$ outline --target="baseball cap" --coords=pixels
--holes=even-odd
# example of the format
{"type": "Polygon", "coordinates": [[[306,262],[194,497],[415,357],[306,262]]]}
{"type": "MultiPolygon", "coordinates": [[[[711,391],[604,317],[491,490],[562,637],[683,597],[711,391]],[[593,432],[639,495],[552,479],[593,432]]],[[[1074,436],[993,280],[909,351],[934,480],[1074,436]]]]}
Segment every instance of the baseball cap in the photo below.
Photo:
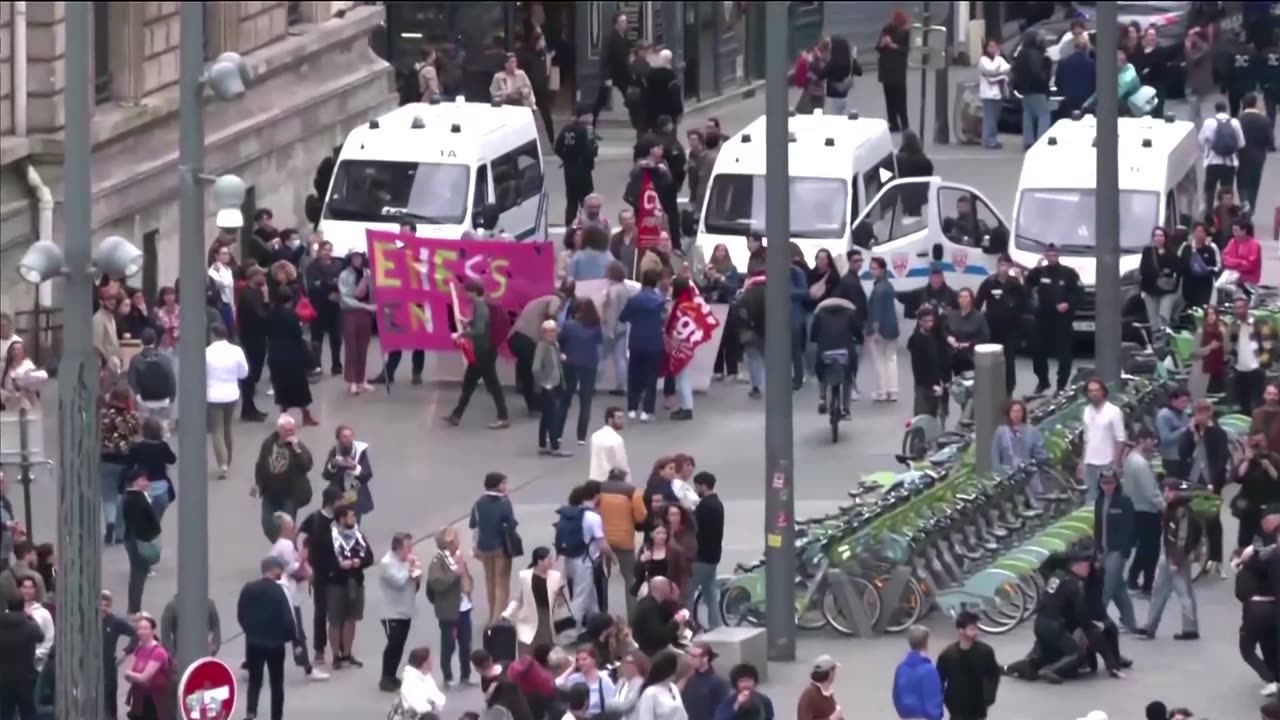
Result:
{"type": "Polygon", "coordinates": [[[833,657],[829,655],[824,654],[817,657],[814,662],[812,672],[828,672],[837,668],[839,665],[833,657]]]}

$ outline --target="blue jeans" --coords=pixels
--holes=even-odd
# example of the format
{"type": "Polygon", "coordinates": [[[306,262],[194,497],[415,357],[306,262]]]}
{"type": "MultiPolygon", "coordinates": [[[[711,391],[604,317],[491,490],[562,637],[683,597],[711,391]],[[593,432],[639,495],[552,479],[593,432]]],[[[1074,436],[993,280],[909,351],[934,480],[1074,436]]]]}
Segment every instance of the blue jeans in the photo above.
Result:
{"type": "Polygon", "coordinates": [[[559,450],[564,420],[565,405],[567,400],[564,390],[559,387],[541,389],[541,412],[538,425],[538,447],[542,449],[559,450]]]}
{"type": "Polygon", "coordinates": [[[165,511],[170,503],[169,497],[170,481],[162,478],[150,481],[148,493],[154,510],[158,520],[162,520],[165,511]]]}
{"type": "Polygon", "coordinates": [[[744,359],[752,388],[763,391],[765,384],[765,362],[762,348],[756,345],[749,345],[744,348],[744,359]]]}
{"type": "Polygon", "coordinates": [[[681,410],[693,411],[694,407],[694,393],[690,374],[691,370],[687,367],[675,376],[675,381],[677,393],[681,410]]]}
{"type": "Polygon", "coordinates": [[[1191,579],[1189,563],[1185,563],[1175,571],[1166,556],[1160,562],[1152,591],[1148,620],[1146,628],[1153,638],[1158,628],[1163,612],[1171,594],[1176,592],[1180,602],[1182,618],[1182,632],[1187,633],[1198,633],[1197,608],[1191,579]]]}
{"type": "MultiPolygon", "coordinates": [[[[721,626],[719,587],[717,581],[717,567],[714,563],[694,562],[692,569],[692,591],[701,591],[701,599],[706,603],[708,620],[706,629],[710,630],[721,626]]],[[[696,617],[698,608],[691,606],[690,610],[696,617]]]]}
{"type": "Polygon", "coordinates": [[[122,514],[122,504],[120,500],[120,481],[125,468],[124,464],[102,461],[99,466],[99,475],[102,504],[103,518],[108,527],[113,527],[115,535],[114,541],[117,545],[123,542],[124,524],[122,514]]]}
{"type": "Polygon", "coordinates": [[[663,351],[639,351],[632,349],[630,354],[627,384],[627,411],[641,411],[653,415],[656,407],[657,385],[663,361],[663,351]]]}
{"type": "Polygon", "coordinates": [[[1120,625],[1131,631],[1137,628],[1132,601],[1126,586],[1124,574],[1127,556],[1119,552],[1107,552],[1103,559],[1104,578],[1103,583],[1103,601],[1104,613],[1109,603],[1114,602],[1120,614],[1120,625]]]}
{"type": "Polygon", "coordinates": [[[574,395],[577,395],[579,408],[577,417],[576,436],[580,442],[586,440],[590,419],[593,398],[596,388],[598,369],[598,363],[588,366],[564,365],[565,389],[564,406],[561,413],[561,426],[558,434],[563,437],[564,425],[567,421],[568,410],[574,395]]]}
{"type": "Polygon", "coordinates": [[[998,143],[998,121],[1001,113],[1002,103],[1000,99],[982,99],[982,144],[986,147],[995,147],[998,143]]]}
{"type": "Polygon", "coordinates": [[[1084,469],[1084,483],[1086,486],[1086,503],[1091,508],[1094,504],[1099,492],[1099,481],[1102,470],[1110,466],[1102,465],[1085,464],[1084,469]]]}
{"type": "Polygon", "coordinates": [[[151,567],[141,556],[138,550],[136,540],[129,538],[124,544],[129,566],[127,589],[127,611],[130,616],[142,610],[142,598],[146,580],[151,567]]]}
{"type": "Polygon", "coordinates": [[[440,652],[441,656],[440,665],[441,674],[446,683],[453,681],[452,662],[455,649],[458,653],[460,678],[464,683],[469,679],[471,672],[472,632],[471,609],[460,612],[458,619],[453,621],[438,621],[441,634],[440,652]]]}
{"type": "Polygon", "coordinates": [[[1049,100],[1047,95],[1041,94],[1029,94],[1023,96],[1022,101],[1023,138],[1024,146],[1028,148],[1036,142],[1049,129],[1050,121],[1049,100]]]}

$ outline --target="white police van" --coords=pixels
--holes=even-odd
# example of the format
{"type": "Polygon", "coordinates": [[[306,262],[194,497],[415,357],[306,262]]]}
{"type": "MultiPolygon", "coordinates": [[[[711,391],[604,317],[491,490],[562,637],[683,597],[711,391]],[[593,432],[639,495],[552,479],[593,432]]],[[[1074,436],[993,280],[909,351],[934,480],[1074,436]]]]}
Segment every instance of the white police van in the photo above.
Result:
{"type": "MultiPolygon", "coordinates": [[[[810,265],[819,249],[828,249],[843,268],[843,252],[848,246],[853,219],[895,171],[894,148],[886,120],[860,117],[854,112],[835,117],[816,112],[811,115],[790,115],[788,125],[789,139],[790,239],[801,248],[810,265]]],[[[716,245],[725,244],[738,271],[746,272],[748,256],[746,237],[751,231],[766,232],[766,121],[763,115],[722,143],[710,179],[698,224],[697,247],[708,259],[716,245]]]]}
{"type": "MultiPolygon", "coordinates": [[[[1057,121],[1025,155],[1014,205],[1013,235],[1009,253],[1018,266],[1031,269],[1040,261],[1045,248],[1050,242],[1059,248],[1060,262],[1076,270],[1086,291],[1083,306],[1077,310],[1074,326],[1076,333],[1092,334],[1095,329],[1097,245],[1096,218],[1096,119],[1091,115],[1057,121]]],[[[1119,194],[1122,292],[1122,316],[1127,337],[1131,337],[1130,322],[1145,322],[1146,316],[1138,290],[1138,264],[1155,226],[1165,227],[1173,244],[1186,234],[1201,197],[1197,172],[1202,158],[1194,123],[1166,118],[1119,118],[1118,123],[1119,194]]]]}
{"type": "Polygon", "coordinates": [[[535,115],[528,107],[485,103],[443,102],[437,97],[429,103],[410,103],[351,131],[340,152],[323,208],[319,228],[338,255],[366,247],[365,230],[369,228],[396,231],[402,222],[415,222],[419,236],[455,240],[485,224],[481,218],[497,216],[496,227],[489,228],[518,240],[546,238],[549,205],[535,115]]]}
{"type": "Polygon", "coordinates": [[[871,280],[869,258],[883,257],[889,278],[899,298],[924,286],[933,267],[941,268],[949,287],[974,289],[995,270],[999,256],[1007,249],[1009,234],[1008,225],[982,193],[967,185],[935,177],[902,178],[888,182],[855,222],[849,246],[861,248],[867,258],[862,275],[864,281],[871,280]]]}

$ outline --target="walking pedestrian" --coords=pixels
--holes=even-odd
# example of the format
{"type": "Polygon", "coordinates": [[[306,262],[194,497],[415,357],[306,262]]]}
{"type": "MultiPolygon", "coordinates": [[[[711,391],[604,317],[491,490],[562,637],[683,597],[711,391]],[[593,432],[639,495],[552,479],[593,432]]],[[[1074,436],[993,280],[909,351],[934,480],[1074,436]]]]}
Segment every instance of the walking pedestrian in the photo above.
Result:
{"type": "Polygon", "coordinates": [[[222,324],[227,328],[229,336],[234,336],[234,329],[236,325],[236,319],[234,310],[237,273],[232,270],[232,257],[230,247],[226,246],[217,249],[213,260],[208,269],[208,277],[217,293],[217,308],[222,324]]]}
{"type": "Polygon", "coordinates": [[[1147,313],[1147,318],[1153,332],[1160,331],[1172,321],[1175,303],[1179,296],[1179,288],[1182,271],[1182,265],[1175,249],[1169,245],[1165,228],[1156,226],[1151,232],[1151,244],[1143,249],[1139,266],[1139,273],[1141,293],[1147,313]]]}
{"type": "Polygon", "coordinates": [[[567,400],[564,385],[563,363],[565,358],[558,341],[558,327],[556,321],[548,320],[543,322],[539,341],[536,347],[532,369],[535,384],[540,394],[539,404],[542,410],[537,429],[538,455],[561,457],[570,457],[572,453],[561,448],[561,435],[567,400]]]}
{"type": "Polygon", "coordinates": [[[363,663],[354,657],[353,650],[357,624],[363,619],[365,603],[365,570],[373,564],[374,560],[370,544],[358,526],[353,508],[341,504],[334,509],[331,540],[337,567],[325,580],[326,606],[330,640],[333,652],[333,668],[337,670],[344,666],[363,667],[363,663]]]}
{"type": "Polygon", "coordinates": [[[16,716],[20,720],[35,720],[35,687],[39,671],[36,660],[37,647],[43,642],[44,634],[36,620],[26,613],[24,603],[20,596],[7,598],[5,610],[0,616],[0,673],[0,708],[7,720],[16,716]]]}
{"type": "MultiPolygon", "coordinates": [[[[552,619],[554,612],[564,603],[562,574],[554,569],[555,556],[550,548],[540,546],[532,550],[529,568],[518,573],[517,593],[501,615],[515,626],[518,641],[522,652],[526,652],[536,645],[553,644],[554,635],[552,619]]],[[[483,686],[485,678],[482,674],[481,681],[483,686]]],[[[473,659],[478,651],[473,651],[473,659]]]]}
{"type": "Polygon", "coordinates": [[[380,560],[380,584],[384,598],[383,618],[381,622],[386,638],[386,643],[382,657],[379,689],[385,692],[394,692],[402,687],[402,682],[396,676],[416,611],[416,595],[422,584],[424,570],[421,563],[413,552],[413,538],[409,533],[397,532],[392,536],[390,549],[380,560]]]}
{"type": "MultiPolygon", "coordinates": [[[[110,591],[102,590],[99,596],[99,606],[102,622],[103,644],[102,650],[103,668],[103,694],[105,717],[109,720],[115,720],[118,716],[119,695],[118,690],[119,664],[136,650],[137,634],[131,622],[113,612],[113,599],[110,591]],[[119,639],[127,638],[128,642],[122,651],[119,647],[119,639]]],[[[11,647],[4,647],[5,653],[14,653],[10,657],[22,657],[22,652],[11,647]]],[[[3,620],[0,620],[0,637],[11,641],[17,638],[4,635],[7,631],[3,629],[3,620]]],[[[16,673],[13,668],[5,666],[5,674],[16,673]]]]}
{"type": "Polygon", "coordinates": [[[560,317],[565,304],[571,302],[573,296],[565,292],[563,286],[555,293],[536,298],[525,305],[518,316],[507,340],[508,347],[515,359],[516,390],[524,397],[529,416],[536,414],[540,408],[540,394],[534,382],[532,370],[535,352],[542,325],[547,320],[553,320],[560,317]]]}
{"type": "MultiPolygon", "coordinates": [[[[1268,154],[1275,146],[1274,119],[1268,116],[1263,110],[1261,99],[1257,92],[1249,92],[1243,97],[1242,110],[1238,117],[1244,141],[1238,153],[1239,164],[1237,181],[1243,206],[1247,212],[1259,216],[1263,208],[1258,208],[1258,195],[1262,180],[1264,167],[1268,154]]],[[[1280,66],[1272,71],[1280,74],[1280,66]]]]}
{"type": "MultiPolygon", "coordinates": [[[[635,613],[636,597],[631,591],[630,583],[635,576],[636,567],[635,530],[645,525],[648,515],[642,492],[628,481],[628,473],[618,469],[611,469],[602,485],[598,503],[598,511],[601,517],[606,541],[613,557],[617,562],[617,575],[621,578],[628,619],[635,613]]],[[[621,417],[621,409],[613,408],[616,417],[621,417]]]]}
{"type": "Polygon", "coordinates": [[[894,706],[901,720],[941,720],[943,716],[943,697],[941,680],[937,670],[928,656],[929,629],[915,624],[907,632],[909,650],[905,658],[900,662],[895,671],[892,695],[894,706]]]}
{"type": "Polygon", "coordinates": [[[980,635],[977,616],[972,611],[962,611],[956,616],[955,624],[959,637],[938,656],[937,667],[942,684],[943,702],[952,720],[984,720],[995,702],[1002,670],[991,647],[979,639],[980,635]]]}
{"type": "Polygon", "coordinates": [[[250,497],[261,497],[261,524],[264,534],[271,543],[277,538],[274,517],[275,512],[284,512],[295,518],[299,509],[310,503],[312,491],[308,475],[313,465],[311,452],[297,434],[296,422],[291,416],[282,415],[277,419],[276,428],[262,443],[254,470],[254,484],[250,489],[250,497]]]}
{"type": "Polygon", "coordinates": [[[1206,207],[1212,207],[1214,198],[1219,188],[1230,191],[1234,189],[1238,162],[1237,155],[1246,143],[1240,123],[1228,113],[1228,103],[1221,101],[1214,103],[1214,115],[1204,120],[1198,134],[1204,165],[1204,198],[1206,207]]]}
{"type": "Polygon", "coordinates": [[[664,313],[666,300],[657,289],[660,273],[649,269],[641,275],[641,290],[628,299],[621,312],[618,320],[629,325],[628,338],[629,360],[627,384],[627,409],[629,418],[649,423],[656,411],[657,384],[665,354],[664,313]]]}
{"type": "Polygon", "coordinates": [[[1023,33],[1021,46],[1012,66],[1012,88],[1022,96],[1023,150],[1028,149],[1048,131],[1051,120],[1049,102],[1051,63],[1044,50],[1040,29],[1030,28],[1023,33]]]}
{"type": "Polygon", "coordinates": [[[1035,394],[1042,394],[1049,389],[1049,357],[1055,358],[1057,366],[1056,391],[1062,393],[1071,377],[1072,359],[1073,318],[1084,296],[1079,274],[1072,268],[1061,264],[1058,248],[1055,243],[1049,243],[1044,250],[1044,263],[1036,266],[1025,275],[1024,285],[1033,296],[1036,303],[1036,336],[1032,339],[1033,369],[1037,379],[1035,394]]]}
{"type": "Polygon", "coordinates": [[[622,431],[625,427],[626,417],[622,408],[611,406],[605,409],[605,424],[590,436],[588,479],[603,482],[609,479],[616,472],[621,473],[621,477],[624,481],[630,476],[630,470],[622,431]]]}
{"type": "Polygon", "coordinates": [[[513,558],[523,554],[523,547],[516,529],[518,525],[508,493],[508,480],[506,475],[498,472],[489,472],[484,479],[484,494],[473,504],[468,525],[473,532],[473,545],[476,557],[480,560],[484,577],[488,616],[486,626],[496,621],[507,603],[510,585],[513,558]]]}
{"type": "Polygon", "coordinates": [[[906,131],[910,126],[907,109],[907,75],[910,46],[911,18],[902,10],[895,10],[888,24],[881,29],[877,42],[878,64],[877,69],[879,81],[882,85],[890,132],[906,131]]]}
{"type": "Polygon", "coordinates": [[[303,426],[315,426],[319,424],[310,411],[312,399],[308,375],[313,365],[311,351],[302,335],[302,324],[295,309],[295,295],[290,287],[282,287],[276,291],[269,321],[268,362],[276,405],[285,413],[292,408],[301,409],[303,426]]]}
{"type": "Polygon", "coordinates": [[[240,382],[241,416],[242,421],[261,422],[267,418],[267,414],[258,410],[255,401],[256,387],[261,378],[267,357],[270,311],[267,299],[267,285],[265,272],[259,267],[251,267],[246,273],[246,286],[238,295],[237,318],[239,325],[239,339],[248,367],[248,372],[240,382]]]}
{"type": "Polygon", "coordinates": [[[299,527],[299,533],[296,544],[302,555],[301,561],[306,565],[313,599],[313,661],[316,666],[325,665],[325,655],[328,643],[327,600],[324,581],[338,568],[334,545],[331,540],[333,523],[336,507],[341,503],[342,493],[336,487],[328,486],[322,490],[321,507],[308,515],[299,527]]]}
{"type": "Polygon", "coordinates": [[[1162,541],[1164,556],[1161,561],[1153,588],[1147,623],[1134,636],[1154,640],[1165,607],[1171,594],[1178,594],[1182,617],[1182,629],[1172,638],[1187,641],[1199,639],[1197,609],[1191,578],[1191,555],[1199,544],[1201,531],[1198,522],[1193,516],[1189,504],[1191,486],[1177,479],[1167,479],[1164,488],[1165,509],[1162,518],[1162,541]]]}
{"type": "Polygon", "coordinates": [[[614,16],[611,30],[604,42],[600,58],[599,74],[602,79],[593,109],[591,123],[593,130],[598,124],[598,119],[602,110],[609,105],[614,88],[621,93],[625,101],[628,95],[631,75],[630,50],[630,42],[627,36],[628,18],[626,12],[616,12],[614,16]]]}
{"type": "Polygon", "coordinates": [[[312,574],[309,566],[303,560],[297,543],[298,531],[294,519],[284,512],[278,512],[274,517],[277,527],[277,538],[271,549],[271,556],[275,557],[285,566],[279,582],[289,597],[295,629],[292,651],[295,664],[303,669],[308,681],[323,681],[329,679],[329,675],[315,668],[308,655],[306,634],[301,611],[301,596],[299,590],[299,583],[310,580],[312,574]]]}
{"type": "Polygon", "coordinates": [[[566,191],[565,224],[571,228],[585,199],[594,192],[593,173],[598,152],[598,146],[593,125],[590,119],[591,111],[587,106],[579,106],[575,120],[561,129],[560,134],[555,136],[554,151],[562,163],[566,191]]]}
{"type": "MultiPolygon", "coordinates": [[[[139,414],[144,418],[156,418],[163,422],[168,423],[173,399],[176,394],[176,379],[170,359],[162,354],[157,347],[157,336],[154,328],[148,327],[141,331],[141,351],[130,360],[128,371],[128,381],[137,398],[139,414]]],[[[10,347],[25,347],[20,343],[16,343],[10,347]]]]}
{"type": "Polygon", "coordinates": [[[241,395],[241,383],[249,374],[249,367],[244,351],[228,341],[227,329],[221,325],[214,325],[209,329],[212,341],[205,350],[206,376],[206,401],[208,409],[208,422],[219,479],[226,479],[233,457],[233,444],[232,423],[241,395]]]}
{"type": "Polygon", "coordinates": [[[830,655],[821,655],[814,662],[809,676],[810,684],[801,692],[797,704],[797,720],[843,720],[843,713],[840,705],[834,696],[836,671],[839,665],[830,655]]]}
{"type": "Polygon", "coordinates": [[[347,266],[340,274],[338,280],[339,295],[343,321],[344,367],[344,378],[348,386],[348,392],[353,396],[374,389],[366,381],[366,366],[368,351],[372,335],[373,319],[376,307],[372,302],[372,274],[368,271],[366,255],[361,252],[352,252],[347,257],[347,266]]]}
{"type": "Polygon", "coordinates": [[[487,426],[491,431],[510,427],[508,412],[502,388],[497,375],[497,347],[491,332],[491,305],[486,301],[484,286],[473,278],[464,282],[464,289],[472,303],[472,318],[459,320],[460,328],[457,339],[464,337],[471,342],[473,360],[468,363],[463,379],[461,391],[455,409],[444,419],[449,425],[458,426],[478,384],[482,381],[494,402],[497,414],[496,420],[487,426]]]}
{"type": "Polygon", "coordinates": [[[557,554],[564,558],[565,572],[571,591],[570,609],[573,617],[584,627],[587,616],[601,610],[599,593],[597,589],[597,573],[603,570],[603,563],[612,561],[609,546],[605,537],[603,523],[598,508],[602,484],[591,481],[571,491],[568,504],[558,510],[559,519],[555,522],[555,541],[557,554]]]}
{"type": "Polygon", "coordinates": [[[297,640],[295,621],[291,601],[286,590],[279,584],[285,569],[284,563],[272,554],[261,561],[262,578],[245,583],[240,593],[237,606],[237,618],[245,638],[246,663],[249,675],[246,711],[248,719],[257,719],[259,699],[263,684],[264,665],[270,688],[270,720],[283,720],[285,696],[284,689],[284,675],[285,647],[297,640]]]}
{"type": "Polygon", "coordinates": [[[149,418],[143,422],[141,436],[139,440],[131,445],[128,456],[129,467],[139,468],[145,472],[149,481],[148,490],[152,506],[159,522],[167,508],[176,498],[176,495],[169,466],[177,462],[177,457],[165,438],[165,428],[159,420],[149,418]]]}
{"type": "MultiPolygon", "coordinates": [[[[1133,506],[1134,552],[1128,575],[1128,589],[1146,597],[1150,597],[1160,554],[1161,517],[1165,504],[1159,481],[1151,465],[1156,445],[1156,438],[1150,430],[1143,428],[1135,436],[1135,446],[1126,456],[1122,471],[1122,485],[1133,506]]],[[[1165,465],[1166,472],[1171,472],[1169,466],[1165,465]]]]}
{"type": "Polygon", "coordinates": [[[574,304],[569,318],[560,330],[559,339],[564,356],[564,399],[565,405],[561,414],[561,426],[567,422],[568,408],[574,396],[578,399],[576,437],[579,445],[585,445],[593,397],[595,393],[604,335],[601,326],[601,320],[593,300],[585,299],[574,304]]]}
{"type": "Polygon", "coordinates": [[[464,685],[470,684],[470,659],[472,648],[472,600],[473,580],[462,550],[458,531],[452,528],[444,528],[436,533],[436,551],[427,570],[427,589],[436,614],[440,635],[440,667],[446,688],[454,687],[452,667],[455,650],[458,658],[460,682],[464,685]]]}
{"type": "Polygon", "coordinates": [[[1100,493],[1094,505],[1094,540],[1102,565],[1103,574],[1102,605],[1104,615],[1108,605],[1114,602],[1120,614],[1120,625],[1130,632],[1135,632],[1137,628],[1132,602],[1125,586],[1124,569],[1135,542],[1135,513],[1133,503],[1121,486],[1119,478],[1114,468],[1103,468],[1099,478],[1100,493]]]}
{"type": "Polygon", "coordinates": [[[895,290],[887,277],[887,265],[883,257],[871,257],[870,266],[873,279],[872,289],[868,299],[867,324],[865,332],[871,365],[877,381],[876,391],[872,395],[874,402],[896,402],[898,391],[897,342],[899,335],[895,290]]]}
{"type": "Polygon", "coordinates": [[[134,625],[137,638],[132,663],[122,676],[130,686],[126,696],[127,714],[131,720],[162,720],[175,716],[172,661],[169,652],[156,640],[156,619],[144,612],[135,616],[134,625]]]}
{"type": "MultiPolygon", "coordinates": [[[[1206,399],[1195,402],[1190,428],[1183,436],[1179,448],[1181,466],[1187,469],[1187,475],[1184,479],[1194,487],[1220,495],[1227,481],[1231,460],[1230,441],[1226,432],[1216,421],[1212,403],[1206,399]]],[[[1220,518],[1216,516],[1200,519],[1207,540],[1208,550],[1205,572],[1225,576],[1223,565],[1223,530],[1220,518]]]]}
{"type": "Polygon", "coordinates": [[[127,611],[131,615],[141,611],[143,591],[148,574],[153,566],[159,562],[161,550],[160,540],[161,528],[159,519],[152,506],[148,488],[148,480],[145,470],[131,467],[122,477],[122,486],[127,488],[122,498],[122,513],[124,521],[124,542],[129,565],[127,611]]]}
{"type": "Polygon", "coordinates": [[[696,549],[692,570],[692,586],[687,595],[690,599],[690,612],[696,619],[698,610],[695,602],[695,591],[700,591],[700,597],[706,603],[708,621],[706,629],[713,630],[722,625],[717,569],[723,555],[725,520],[724,506],[716,492],[717,477],[711,473],[704,471],[694,475],[693,484],[699,498],[694,514],[694,525],[696,532],[696,549]]]}
{"type": "Polygon", "coordinates": [[[126,470],[129,451],[141,430],[141,420],[135,410],[133,394],[127,385],[118,385],[108,393],[105,405],[100,414],[100,444],[99,479],[101,491],[103,515],[106,525],[104,544],[122,544],[124,535],[123,519],[120,502],[122,473],[126,470]]]}

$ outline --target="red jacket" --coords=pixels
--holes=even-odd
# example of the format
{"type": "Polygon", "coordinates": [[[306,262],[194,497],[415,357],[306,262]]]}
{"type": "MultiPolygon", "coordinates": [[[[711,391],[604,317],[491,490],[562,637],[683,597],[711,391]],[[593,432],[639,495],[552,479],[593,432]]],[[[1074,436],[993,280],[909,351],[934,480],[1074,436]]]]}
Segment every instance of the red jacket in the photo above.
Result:
{"type": "Polygon", "coordinates": [[[531,656],[525,656],[513,662],[508,669],[508,678],[526,695],[535,694],[550,698],[556,695],[555,678],[549,670],[541,665],[531,656]]]}
{"type": "Polygon", "coordinates": [[[1252,236],[1242,238],[1232,238],[1228,243],[1222,255],[1224,267],[1238,272],[1242,281],[1253,284],[1257,284],[1261,282],[1262,260],[1262,251],[1260,243],[1252,236]]]}

